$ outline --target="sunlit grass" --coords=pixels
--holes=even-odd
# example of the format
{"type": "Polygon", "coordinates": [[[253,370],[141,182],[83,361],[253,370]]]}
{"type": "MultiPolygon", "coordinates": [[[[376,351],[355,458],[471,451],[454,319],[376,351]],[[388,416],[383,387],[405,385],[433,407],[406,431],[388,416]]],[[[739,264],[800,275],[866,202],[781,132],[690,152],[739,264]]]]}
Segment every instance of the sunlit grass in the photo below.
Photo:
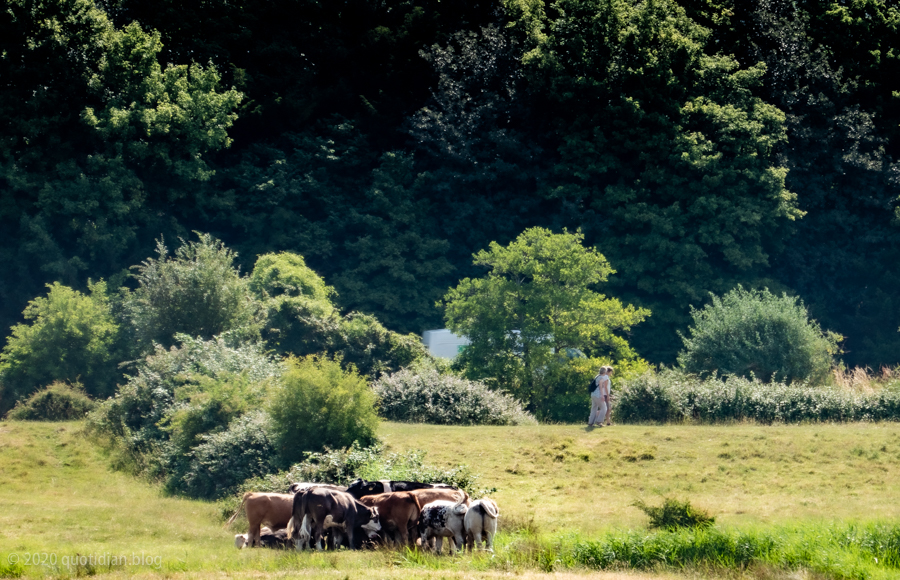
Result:
{"type": "MultiPolygon", "coordinates": [[[[493,488],[502,512],[495,556],[437,557],[417,551],[305,554],[233,549],[232,535],[241,528],[225,530],[218,504],[163,496],[157,486],[109,469],[109,459],[81,434],[81,423],[0,423],[0,576],[21,573],[28,577],[90,575],[203,578],[234,577],[411,578],[489,578],[513,574],[536,578],[551,572],[552,577],[674,578],[673,573],[654,565],[645,572],[597,572],[576,557],[577,546],[611,542],[617,538],[648,537],[646,516],[632,504],[636,498],[658,505],[664,495],[686,499],[716,516],[716,526],[727,533],[767,535],[782,544],[781,560],[737,569],[704,560],[679,572],[678,577],[780,578],[809,579],[841,577],[837,570],[864,571],[853,577],[890,578],[888,572],[872,565],[868,551],[823,542],[821,534],[846,532],[850,521],[898,521],[900,489],[900,426],[861,424],[777,426],[615,426],[590,432],[579,426],[495,427],[461,428],[384,423],[380,433],[390,450],[427,449],[426,462],[448,467],[467,462],[481,477],[480,486],[493,488]],[[8,555],[56,554],[56,565],[9,567],[8,555]],[[95,564],[62,566],[63,556],[71,564],[76,556],[94,556],[95,564]],[[807,545],[818,546],[824,553],[802,554],[807,545]],[[810,569],[808,562],[820,562],[822,570],[810,569]],[[109,564],[122,557],[126,564],[109,564]]],[[[681,541],[685,550],[700,550],[693,538],[660,536],[660,542],[681,541]]]]}

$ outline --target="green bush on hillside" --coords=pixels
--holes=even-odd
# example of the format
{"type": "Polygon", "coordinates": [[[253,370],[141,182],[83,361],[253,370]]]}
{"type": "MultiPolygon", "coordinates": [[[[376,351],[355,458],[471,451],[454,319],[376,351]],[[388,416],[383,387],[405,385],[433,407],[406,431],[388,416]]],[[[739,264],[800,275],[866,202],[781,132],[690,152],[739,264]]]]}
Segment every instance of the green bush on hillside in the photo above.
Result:
{"type": "Polygon", "coordinates": [[[7,414],[7,418],[15,420],[50,421],[59,421],[83,419],[88,412],[94,408],[95,404],[84,392],[83,386],[77,383],[73,385],[61,382],[55,382],[45,388],[31,395],[28,399],[18,402],[15,408],[7,414]]]}
{"type": "Polygon", "coordinates": [[[365,446],[375,442],[378,419],[376,408],[376,396],[362,377],[352,369],[345,371],[338,361],[312,356],[301,359],[292,358],[287,361],[287,369],[271,392],[266,406],[272,420],[272,433],[282,464],[288,465],[302,460],[306,451],[320,451],[327,447],[344,448],[356,441],[365,446]]]}
{"type": "Polygon", "coordinates": [[[57,283],[48,286],[47,296],[33,299],[22,313],[28,323],[14,325],[0,356],[0,413],[7,411],[18,401],[30,395],[42,386],[58,381],[79,382],[83,384],[87,393],[95,397],[106,397],[113,393],[117,375],[115,343],[119,329],[110,311],[105,281],[89,285],[91,294],[87,295],[57,283]]]}
{"type": "Polygon", "coordinates": [[[522,405],[508,394],[492,390],[481,382],[471,381],[448,374],[443,375],[432,369],[415,370],[407,369],[382,378],[374,383],[374,390],[380,399],[380,413],[389,420],[454,425],[517,425],[538,423],[533,416],[523,410],[522,405]]]}
{"type": "MultiPolygon", "coordinates": [[[[167,350],[160,346],[137,364],[135,370],[120,387],[116,396],[102,403],[88,417],[88,428],[98,436],[111,441],[129,456],[141,458],[140,463],[147,468],[158,470],[167,463],[169,440],[178,421],[177,416],[190,405],[190,395],[179,401],[175,393],[193,394],[198,387],[211,384],[200,377],[222,380],[229,376],[240,376],[241,380],[253,384],[267,381],[280,375],[284,370],[282,365],[263,352],[260,345],[247,345],[233,346],[221,338],[205,341],[177,334],[178,346],[167,350]]],[[[227,422],[210,428],[226,429],[227,422]]],[[[200,431],[191,431],[192,437],[198,435],[200,431]]],[[[234,415],[227,413],[228,421],[234,415]]],[[[190,431],[185,424],[185,434],[190,431]]]]}
{"type": "Polygon", "coordinates": [[[161,239],[157,244],[157,258],[149,258],[134,268],[139,286],[135,291],[125,293],[125,316],[129,318],[139,342],[146,346],[156,343],[169,346],[176,342],[175,335],[182,334],[207,339],[226,334],[235,339],[258,339],[260,330],[264,326],[265,309],[250,290],[249,281],[232,265],[237,255],[220,241],[207,234],[198,233],[198,242],[183,242],[172,257],[161,239]]]}
{"type": "Polygon", "coordinates": [[[765,381],[779,379],[786,382],[805,381],[815,384],[822,384],[830,373],[841,337],[833,332],[823,332],[815,321],[810,320],[803,304],[794,297],[773,295],[766,289],[760,291],[746,290],[739,286],[721,297],[711,295],[712,301],[702,309],[692,309],[693,324],[689,329],[689,336],[682,336],[684,350],[678,355],[678,362],[688,372],[701,374],[716,372],[721,375],[755,376],[765,381]]]}
{"type": "Polygon", "coordinates": [[[278,456],[271,435],[270,419],[263,411],[258,410],[238,418],[224,431],[201,435],[202,442],[191,450],[188,468],[180,477],[170,476],[167,486],[171,491],[181,492],[193,497],[209,499],[219,498],[236,489],[245,480],[274,472],[277,468],[278,456]]]}

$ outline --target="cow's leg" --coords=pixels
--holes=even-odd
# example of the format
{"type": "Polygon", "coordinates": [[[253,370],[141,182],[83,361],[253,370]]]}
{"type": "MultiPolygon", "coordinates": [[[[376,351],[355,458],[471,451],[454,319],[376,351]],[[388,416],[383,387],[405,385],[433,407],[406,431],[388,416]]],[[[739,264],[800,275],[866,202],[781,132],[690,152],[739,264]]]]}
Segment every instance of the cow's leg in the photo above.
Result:
{"type": "Polygon", "coordinates": [[[316,549],[321,552],[323,549],[322,541],[324,537],[324,528],[321,522],[316,521],[314,525],[314,535],[313,533],[316,549]]]}
{"type": "Polygon", "coordinates": [[[435,544],[434,550],[436,554],[440,554],[442,552],[443,538],[442,536],[437,536],[434,538],[435,544]]]}
{"type": "Polygon", "coordinates": [[[473,544],[476,549],[481,549],[482,539],[482,531],[480,529],[473,531],[473,544]]]}

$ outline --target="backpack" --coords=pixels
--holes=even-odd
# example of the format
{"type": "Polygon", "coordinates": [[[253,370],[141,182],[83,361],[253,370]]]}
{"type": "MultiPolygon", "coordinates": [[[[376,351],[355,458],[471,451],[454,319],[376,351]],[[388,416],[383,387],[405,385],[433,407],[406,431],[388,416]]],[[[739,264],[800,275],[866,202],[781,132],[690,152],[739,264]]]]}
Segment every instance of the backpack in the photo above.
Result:
{"type": "Polygon", "coordinates": [[[591,393],[598,388],[599,385],[598,385],[596,381],[597,377],[593,377],[588,386],[588,391],[589,395],[591,393]]]}

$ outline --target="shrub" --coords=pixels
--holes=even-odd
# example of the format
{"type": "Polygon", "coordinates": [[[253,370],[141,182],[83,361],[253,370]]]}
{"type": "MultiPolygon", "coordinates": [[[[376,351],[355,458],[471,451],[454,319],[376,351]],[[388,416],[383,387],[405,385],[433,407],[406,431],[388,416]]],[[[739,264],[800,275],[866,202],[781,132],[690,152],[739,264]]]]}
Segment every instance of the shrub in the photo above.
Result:
{"type": "MultiPolygon", "coordinates": [[[[246,383],[259,383],[280,375],[283,371],[282,365],[263,352],[259,345],[230,345],[223,338],[205,341],[178,334],[179,346],[167,350],[157,345],[155,351],[137,364],[135,374],[128,376],[116,396],[101,404],[88,416],[88,427],[94,434],[111,441],[123,452],[134,457],[145,456],[147,463],[161,470],[166,463],[166,446],[172,433],[172,420],[190,401],[190,394],[201,385],[211,385],[201,377],[229,380],[224,377],[238,376],[246,383]],[[176,394],[181,387],[186,400],[177,401],[176,394]]],[[[219,428],[224,430],[234,413],[225,413],[219,428]]]]}
{"type": "Polygon", "coordinates": [[[182,492],[192,497],[211,499],[223,496],[235,490],[244,480],[274,472],[277,467],[277,455],[270,433],[270,420],[263,411],[255,411],[235,420],[226,431],[201,436],[202,442],[192,450],[190,464],[185,474],[179,478],[170,478],[167,487],[172,491],[182,492]]]}
{"type": "Polygon", "coordinates": [[[713,525],[716,519],[705,511],[695,508],[687,501],[680,501],[674,498],[665,498],[662,506],[650,506],[640,500],[636,501],[632,504],[650,517],[649,527],[655,529],[663,529],[671,531],[681,528],[704,528],[713,525]]]}
{"type": "Polygon", "coordinates": [[[125,312],[134,327],[137,339],[147,346],[153,342],[168,346],[175,342],[175,335],[180,333],[207,339],[227,333],[238,339],[257,339],[264,322],[265,310],[250,290],[248,279],[232,266],[237,255],[208,234],[199,234],[198,242],[183,242],[171,258],[162,240],[157,243],[157,259],[150,258],[135,267],[139,288],[125,296],[125,312]]]}
{"type": "Polygon", "coordinates": [[[434,370],[404,370],[381,379],[374,384],[374,390],[381,400],[380,413],[389,420],[459,425],[507,425],[536,424],[536,420],[528,413],[523,410],[520,403],[510,396],[490,389],[480,382],[466,380],[449,374],[442,375],[434,370]]]}
{"type": "Polygon", "coordinates": [[[875,393],[855,393],[832,387],[813,387],[803,384],[768,383],[733,376],[722,378],[712,376],[703,378],[687,374],[680,370],[664,370],[658,373],[647,373],[625,383],[615,400],[613,411],[617,421],[626,422],[655,421],[697,421],[706,423],[751,420],[763,423],[817,421],[900,421],[900,390],[887,388],[875,393]]]}
{"type": "Polygon", "coordinates": [[[409,366],[423,359],[430,357],[419,336],[411,334],[404,335],[387,330],[374,316],[353,312],[339,320],[328,338],[327,351],[347,365],[354,365],[360,373],[373,378],[377,378],[386,373],[392,373],[409,366]]]}
{"type": "Polygon", "coordinates": [[[7,414],[7,418],[15,420],[58,421],[82,419],[94,406],[94,402],[85,394],[81,385],[77,383],[71,385],[61,382],[55,382],[45,388],[31,395],[27,400],[18,402],[16,407],[7,414]]]}
{"type": "Polygon", "coordinates": [[[286,371],[271,393],[267,406],[272,422],[273,436],[283,463],[288,464],[302,460],[304,451],[319,451],[327,447],[336,448],[349,447],[355,440],[364,446],[374,442],[378,419],[375,407],[376,397],[363,378],[353,368],[345,372],[338,361],[312,356],[303,359],[289,358],[286,371]]]}
{"type": "Polygon", "coordinates": [[[12,327],[11,334],[0,356],[0,414],[11,408],[17,401],[28,396],[40,387],[57,381],[80,382],[85,385],[86,392],[96,397],[104,397],[112,394],[117,376],[116,359],[114,349],[118,328],[111,314],[104,281],[90,285],[90,296],[56,283],[50,285],[47,296],[33,299],[22,313],[28,324],[18,324],[12,327]]]}
{"type": "Polygon", "coordinates": [[[806,308],[797,298],[785,295],[775,296],[765,289],[761,291],[745,290],[740,286],[721,297],[711,295],[712,301],[701,310],[692,309],[693,325],[689,329],[689,337],[681,336],[685,347],[678,357],[679,364],[690,373],[717,373],[721,375],[755,376],[767,381],[777,378],[788,382],[805,381],[815,384],[822,384],[829,375],[835,354],[839,352],[838,343],[843,338],[833,332],[823,332],[817,323],[809,319],[806,308]]]}

